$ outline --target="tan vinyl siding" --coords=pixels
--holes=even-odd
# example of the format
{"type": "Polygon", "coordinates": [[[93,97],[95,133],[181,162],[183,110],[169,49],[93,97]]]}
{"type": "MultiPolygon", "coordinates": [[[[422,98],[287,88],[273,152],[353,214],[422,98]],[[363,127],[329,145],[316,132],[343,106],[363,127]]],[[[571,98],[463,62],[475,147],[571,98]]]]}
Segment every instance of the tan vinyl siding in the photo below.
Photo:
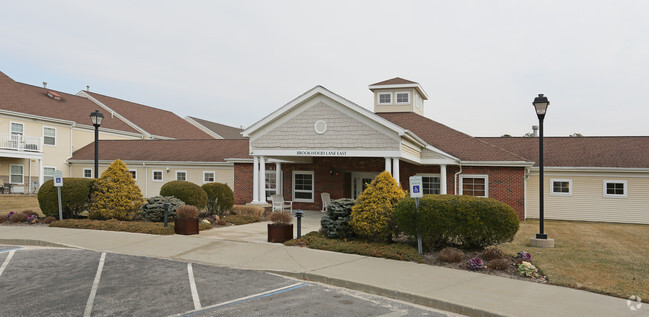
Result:
{"type": "Polygon", "coordinates": [[[405,144],[401,144],[401,150],[404,155],[412,157],[417,159],[421,159],[421,153],[419,150],[405,144]]]}
{"type": "MultiPolygon", "coordinates": [[[[634,173],[624,174],[612,174],[602,173],[585,175],[578,173],[545,173],[544,178],[544,219],[584,221],[649,224],[649,174],[634,173]],[[627,198],[621,198],[603,197],[603,184],[604,180],[621,180],[627,182],[627,198]],[[551,195],[551,179],[572,179],[572,196],[551,195]]],[[[539,182],[538,173],[529,177],[527,184],[527,218],[539,218],[539,182]]]]}

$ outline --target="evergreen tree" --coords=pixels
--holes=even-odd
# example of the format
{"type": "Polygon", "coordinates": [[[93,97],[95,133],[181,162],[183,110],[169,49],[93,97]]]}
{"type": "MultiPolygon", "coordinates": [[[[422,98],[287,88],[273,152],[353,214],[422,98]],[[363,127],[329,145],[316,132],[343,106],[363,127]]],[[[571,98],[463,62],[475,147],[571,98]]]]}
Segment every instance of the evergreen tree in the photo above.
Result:
{"type": "Polygon", "coordinates": [[[140,189],[135,183],[124,162],[117,158],[95,183],[95,189],[91,197],[91,202],[89,208],[89,219],[107,219],[130,220],[140,211],[140,208],[145,201],[140,189]]]}

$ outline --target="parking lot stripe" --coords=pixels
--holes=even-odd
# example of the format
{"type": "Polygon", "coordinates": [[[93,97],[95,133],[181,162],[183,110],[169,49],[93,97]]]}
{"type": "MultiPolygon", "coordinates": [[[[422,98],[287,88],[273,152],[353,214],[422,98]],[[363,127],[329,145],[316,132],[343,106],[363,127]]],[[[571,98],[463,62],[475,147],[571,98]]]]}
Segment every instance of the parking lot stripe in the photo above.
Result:
{"type": "Polygon", "coordinates": [[[194,305],[194,308],[197,310],[201,309],[201,305],[199,297],[197,290],[193,272],[192,263],[187,263],[188,274],[189,278],[191,292],[194,305]]]}
{"type": "Polygon", "coordinates": [[[198,309],[184,313],[171,316],[191,316],[196,314],[205,312],[216,308],[238,303],[243,302],[254,299],[259,298],[265,297],[297,289],[308,284],[306,283],[297,283],[291,285],[260,293],[228,301],[221,303],[208,306],[201,309],[198,309]]]}
{"type": "Polygon", "coordinates": [[[0,253],[9,251],[14,250],[22,249],[24,247],[14,247],[16,248],[12,248],[0,250],[0,253]]]}
{"type": "Polygon", "coordinates": [[[0,276],[1,276],[14,254],[16,250],[14,249],[12,249],[9,253],[7,257],[0,268],[0,276]]]}
{"type": "Polygon", "coordinates": [[[92,287],[86,306],[84,313],[84,317],[88,317],[91,315],[92,307],[93,309],[94,300],[98,287],[101,276],[103,269],[104,264],[106,255],[106,252],[103,252],[101,255],[97,271],[92,287]]]}

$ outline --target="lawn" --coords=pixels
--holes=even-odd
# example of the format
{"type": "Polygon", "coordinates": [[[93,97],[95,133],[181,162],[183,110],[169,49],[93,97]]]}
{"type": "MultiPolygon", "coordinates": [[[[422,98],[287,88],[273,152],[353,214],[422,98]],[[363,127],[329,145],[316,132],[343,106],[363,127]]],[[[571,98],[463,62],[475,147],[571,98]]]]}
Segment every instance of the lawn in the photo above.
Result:
{"type": "Polygon", "coordinates": [[[555,248],[546,249],[530,248],[529,239],[539,232],[539,221],[526,221],[521,223],[520,229],[513,242],[498,245],[506,254],[515,255],[517,251],[525,250],[532,254],[534,264],[541,268],[551,284],[572,287],[624,298],[636,295],[644,299],[649,299],[649,245],[649,225],[642,225],[553,221],[545,221],[545,232],[555,240],[555,248]]]}
{"type": "Polygon", "coordinates": [[[0,216],[4,216],[11,211],[15,211],[17,212],[25,210],[31,210],[36,212],[43,216],[38,203],[37,197],[33,195],[22,195],[0,194],[0,216]]]}

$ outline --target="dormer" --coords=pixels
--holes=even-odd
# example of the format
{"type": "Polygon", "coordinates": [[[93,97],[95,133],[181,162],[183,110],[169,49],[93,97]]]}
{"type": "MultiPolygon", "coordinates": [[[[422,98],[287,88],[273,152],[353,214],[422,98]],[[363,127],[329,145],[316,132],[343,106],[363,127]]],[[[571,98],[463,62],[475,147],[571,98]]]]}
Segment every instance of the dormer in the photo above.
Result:
{"type": "Polygon", "coordinates": [[[374,113],[405,112],[412,112],[423,115],[424,101],[429,99],[427,95],[419,83],[407,80],[396,76],[395,78],[376,83],[369,86],[369,88],[374,94],[374,113]]]}

